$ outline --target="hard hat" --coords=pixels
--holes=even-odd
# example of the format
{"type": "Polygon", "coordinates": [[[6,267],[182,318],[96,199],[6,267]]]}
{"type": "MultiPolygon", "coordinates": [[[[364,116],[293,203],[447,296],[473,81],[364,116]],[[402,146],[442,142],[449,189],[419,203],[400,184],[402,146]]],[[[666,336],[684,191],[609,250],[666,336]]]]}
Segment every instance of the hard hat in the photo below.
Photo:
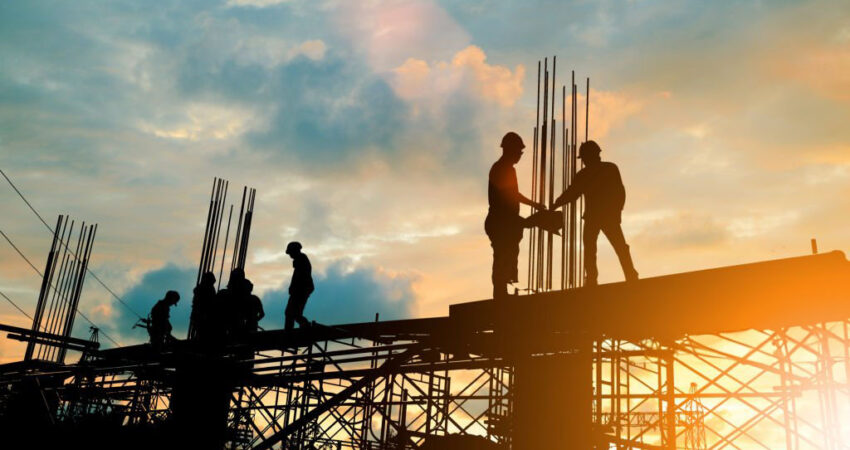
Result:
{"type": "Polygon", "coordinates": [[[287,245],[285,253],[289,255],[293,254],[292,253],[300,251],[302,248],[301,242],[294,241],[292,242],[291,242],[287,245]]]}
{"type": "Polygon", "coordinates": [[[180,297],[178,292],[172,290],[168,290],[165,296],[165,299],[171,301],[175,301],[173,302],[179,301],[180,297]]]}
{"type": "Polygon", "coordinates": [[[589,140],[581,144],[577,158],[582,158],[593,155],[598,155],[601,153],[601,149],[597,143],[593,140],[589,140]]]}
{"type": "Polygon", "coordinates": [[[507,132],[504,136],[501,142],[501,147],[504,149],[521,149],[526,148],[521,138],[517,133],[513,132],[507,132]]]}
{"type": "Polygon", "coordinates": [[[243,269],[238,267],[231,271],[227,286],[230,288],[237,288],[244,282],[245,278],[245,274],[243,269]]]}
{"type": "Polygon", "coordinates": [[[211,272],[205,272],[202,276],[201,280],[201,284],[214,284],[216,281],[215,275],[211,272]]]}

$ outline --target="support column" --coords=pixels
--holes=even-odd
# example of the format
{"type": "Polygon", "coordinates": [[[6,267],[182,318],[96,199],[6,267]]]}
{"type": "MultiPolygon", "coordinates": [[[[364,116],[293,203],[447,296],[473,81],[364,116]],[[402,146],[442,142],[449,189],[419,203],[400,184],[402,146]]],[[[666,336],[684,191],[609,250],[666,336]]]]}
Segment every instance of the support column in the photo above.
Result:
{"type": "Polygon", "coordinates": [[[516,361],[515,402],[513,419],[513,448],[527,450],[550,450],[554,448],[594,449],[592,425],[592,343],[588,342],[574,353],[539,356],[524,356],[516,361]]]}

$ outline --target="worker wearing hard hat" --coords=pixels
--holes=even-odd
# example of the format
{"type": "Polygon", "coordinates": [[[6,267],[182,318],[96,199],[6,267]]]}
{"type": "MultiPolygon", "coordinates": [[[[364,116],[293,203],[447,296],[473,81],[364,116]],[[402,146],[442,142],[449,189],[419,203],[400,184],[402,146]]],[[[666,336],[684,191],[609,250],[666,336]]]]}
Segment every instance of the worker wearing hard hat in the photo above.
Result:
{"type": "Polygon", "coordinates": [[[286,246],[286,253],[293,259],[293,271],[289,289],[289,298],[285,312],[285,329],[290,331],[293,327],[296,321],[301,329],[310,325],[309,321],[304,317],[303,312],[309,296],[314,290],[314,285],[311,272],[312,268],[308,256],[301,252],[302,246],[299,242],[292,241],[286,246]]]}
{"type": "Polygon", "coordinates": [[[616,252],[627,281],[636,280],[639,276],[633,264],[629,248],[625,240],[621,227],[621,215],[625,200],[625,190],[618,168],[614,163],[601,161],[600,155],[601,149],[597,143],[591,140],[582,144],[579,149],[579,155],[585,166],[575,176],[574,180],[566,190],[551,206],[552,210],[577,200],[579,196],[584,195],[585,209],[583,217],[584,223],[583,241],[584,247],[585,286],[593,286],[597,284],[598,271],[596,261],[597,241],[600,231],[604,233],[616,252]]]}
{"type": "Polygon", "coordinates": [[[492,166],[489,174],[488,193],[489,209],[485,224],[485,230],[490,240],[493,251],[493,260],[492,277],[494,298],[502,298],[507,295],[508,284],[518,281],[518,266],[519,245],[522,238],[523,230],[529,223],[519,215],[520,202],[541,210],[546,210],[545,205],[533,201],[522,195],[519,191],[516,172],[514,167],[520,160],[525,146],[520,136],[514,132],[507,132],[501,141],[502,155],[492,166]]]}

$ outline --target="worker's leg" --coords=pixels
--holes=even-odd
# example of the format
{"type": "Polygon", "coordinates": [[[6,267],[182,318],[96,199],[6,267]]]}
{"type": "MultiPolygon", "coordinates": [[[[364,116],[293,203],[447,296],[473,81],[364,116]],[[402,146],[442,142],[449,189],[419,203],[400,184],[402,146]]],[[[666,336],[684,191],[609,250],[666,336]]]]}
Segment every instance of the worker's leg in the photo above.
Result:
{"type": "Polygon", "coordinates": [[[285,311],[285,330],[290,330],[294,328],[294,317],[293,304],[294,300],[290,295],[285,311]]]}
{"type": "Polygon", "coordinates": [[[611,224],[605,224],[602,229],[615,251],[617,255],[627,281],[638,280],[638,274],[634,267],[630,253],[630,249],[625,240],[620,223],[613,223],[611,224]]]}
{"type": "Polygon", "coordinates": [[[517,219],[512,225],[508,242],[506,248],[508,252],[506,256],[506,276],[508,284],[518,282],[518,261],[520,250],[520,244],[522,240],[524,229],[523,225],[524,219],[517,217],[517,219]]]}
{"type": "Polygon", "coordinates": [[[585,286],[593,286],[597,285],[598,272],[597,267],[597,241],[600,229],[597,224],[590,222],[585,222],[583,233],[584,257],[585,286]]]}
{"type": "Polygon", "coordinates": [[[295,320],[299,323],[299,328],[303,328],[309,326],[310,322],[304,317],[303,312],[307,302],[308,296],[302,296],[298,301],[295,320]]]}
{"type": "Polygon", "coordinates": [[[491,274],[491,279],[493,287],[493,298],[504,298],[507,294],[507,287],[508,281],[505,276],[504,265],[505,254],[504,243],[504,234],[505,221],[492,216],[488,215],[485,221],[485,231],[489,239],[493,250],[493,260],[491,274]]]}
{"type": "Polygon", "coordinates": [[[493,265],[492,269],[493,299],[501,299],[507,296],[507,286],[509,282],[505,269],[507,256],[504,248],[501,248],[494,243],[493,248],[493,265]]]}

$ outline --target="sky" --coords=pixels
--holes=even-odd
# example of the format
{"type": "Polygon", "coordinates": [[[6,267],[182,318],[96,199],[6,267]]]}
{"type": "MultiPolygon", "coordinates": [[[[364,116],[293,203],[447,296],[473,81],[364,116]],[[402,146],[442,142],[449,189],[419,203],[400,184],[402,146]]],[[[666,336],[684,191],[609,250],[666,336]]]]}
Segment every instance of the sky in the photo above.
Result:
{"type": "MultiPolygon", "coordinates": [[[[446,315],[450,304],[489,297],[491,250],[484,229],[488,167],[499,157],[501,135],[514,129],[530,144],[534,122],[538,59],[557,54],[560,86],[568,69],[591,79],[589,135],[601,144],[603,159],[618,163],[628,193],[622,224],[641,277],[806,254],[814,237],[822,251],[850,249],[846,223],[850,200],[850,4],[842,1],[431,1],[256,0],[79,2],[5,1],[0,10],[0,166],[49,224],[61,213],[99,225],[90,267],[128,306],[121,304],[89,276],[79,309],[121,345],[142,342],[147,336],[132,324],[171,288],[184,297],[172,316],[177,332],[185,331],[213,176],[230,179],[232,200],[245,184],[258,190],[246,271],[267,310],[264,328],[280,328],[291,267],[285,244],[298,239],[313,262],[317,289],[304,312],[309,318],[332,323],[446,315]]],[[[0,228],[39,269],[44,266],[51,235],[6,182],[0,179],[0,228]]],[[[30,314],[34,309],[41,279],[5,241],[0,241],[0,290],[30,314]]],[[[600,242],[600,282],[620,281],[623,277],[609,244],[600,242]]],[[[24,352],[19,342],[0,340],[0,362],[18,360],[24,352]]],[[[26,318],[2,300],[0,322],[28,327],[26,318]]],[[[529,195],[531,160],[529,151],[517,167],[521,189],[529,195]]],[[[74,334],[86,338],[89,325],[78,319],[74,334]]]]}

